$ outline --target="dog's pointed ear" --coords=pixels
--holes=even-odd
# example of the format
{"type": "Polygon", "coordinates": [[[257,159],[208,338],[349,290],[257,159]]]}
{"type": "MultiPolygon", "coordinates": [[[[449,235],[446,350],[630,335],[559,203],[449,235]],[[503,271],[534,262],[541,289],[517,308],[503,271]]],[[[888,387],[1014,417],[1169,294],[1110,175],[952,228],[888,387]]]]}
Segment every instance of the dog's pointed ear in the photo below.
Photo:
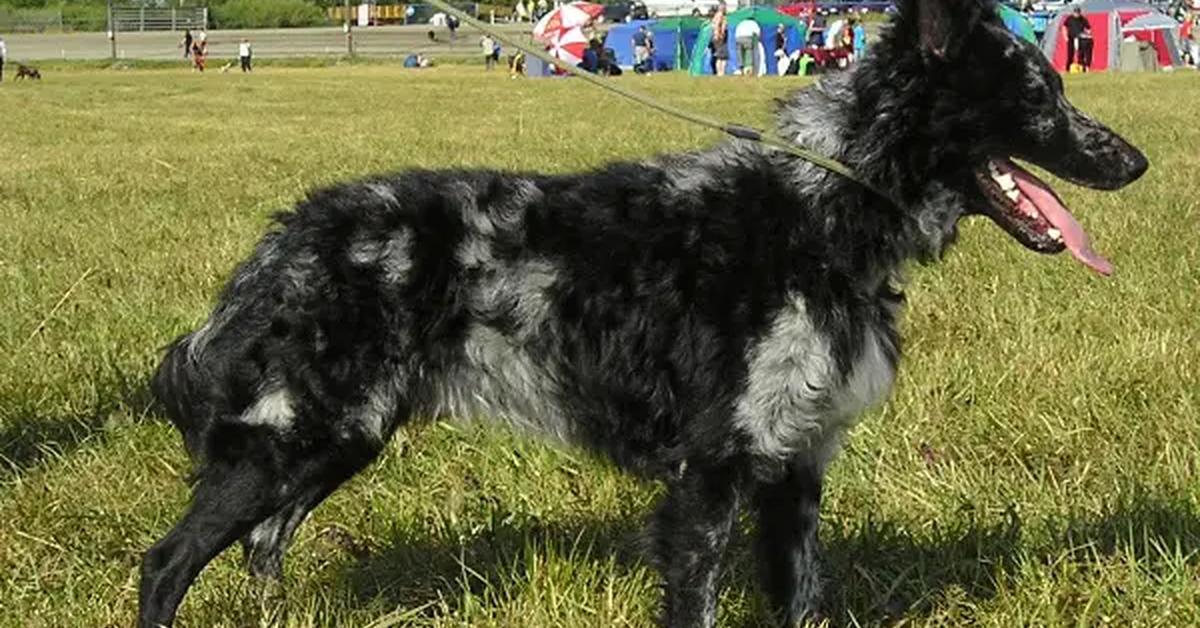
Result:
{"type": "Polygon", "coordinates": [[[915,27],[917,45],[923,54],[941,60],[949,59],[958,54],[981,15],[980,6],[978,0],[906,0],[905,6],[907,17],[915,27]]]}

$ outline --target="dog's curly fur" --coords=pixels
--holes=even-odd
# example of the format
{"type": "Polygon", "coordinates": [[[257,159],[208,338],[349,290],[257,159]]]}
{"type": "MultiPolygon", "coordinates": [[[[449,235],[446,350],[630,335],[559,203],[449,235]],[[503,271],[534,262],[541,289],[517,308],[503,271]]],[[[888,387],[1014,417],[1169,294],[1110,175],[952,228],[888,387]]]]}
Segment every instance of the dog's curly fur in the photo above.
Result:
{"type": "Polygon", "coordinates": [[[191,581],[215,555],[240,538],[254,574],[278,577],[286,544],[307,513],[344,481],[371,462],[395,430],[414,417],[491,417],[600,452],[627,468],[665,481],[669,489],[655,516],[654,549],[666,582],[663,623],[672,626],[712,626],[720,558],[740,501],[755,509],[765,586],[782,622],[796,622],[816,609],[822,582],[816,567],[816,522],[823,473],[845,430],[863,409],[887,396],[901,347],[896,332],[900,270],[907,259],[935,260],[954,238],[957,220],[968,213],[994,214],[975,180],[977,170],[992,157],[1020,156],[1092,187],[1116,188],[1138,177],[1147,165],[1137,150],[1066,103],[1060,81],[1034,47],[1007,34],[988,0],[907,0],[893,25],[858,68],[798,92],[778,105],[779,132],[853,167],[899,201],[895,205],[800,159],[738,140],[705,151],[612,165],[586,174],[559,176],[482,171],[412,171],[317,191],[279,221],[232,277],[205,325],[171,344],[152,386],[200,466],[191,508],[179,524],[146,554],[141,584],[141,626],[170,624],[191,581]]]}

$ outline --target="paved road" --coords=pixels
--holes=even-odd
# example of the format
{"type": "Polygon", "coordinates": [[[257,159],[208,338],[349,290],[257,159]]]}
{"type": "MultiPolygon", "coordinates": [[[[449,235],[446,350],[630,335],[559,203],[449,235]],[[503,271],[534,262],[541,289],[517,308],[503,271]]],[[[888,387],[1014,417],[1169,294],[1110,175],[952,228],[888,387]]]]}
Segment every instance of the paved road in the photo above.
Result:
{"type": "MultiPolygon", "coordinates": [[[[244,37],[251,40],[256,58],[338,55],[346,53],[345,35],[340,27],[315,28],[208,31],[210,58],[236,57],[238,42],[244,37]]],[[[479,55],[478,34],[468,29],[460,29],[456,42],[450,42],[447,29],[436,27],[437,41],[432,43],[427,36],[429,25],[379,26],[353,29],[356,53],[372,56],[399,56],[421,51],[436,58],[440,56],[479,55]]],[[[42,59],[105,59],[111,55],[110,44],[104,33],[69,33],[65,34],[14,34],[6,36],[9,58],[16,61],[42,59]]],[[[181,33],[163,32],[118,33],[118,57],[130,59],[182,59],[181,33]]],[[[497,25],[502,33],[528,33],[527,25],[497,25]]]]}

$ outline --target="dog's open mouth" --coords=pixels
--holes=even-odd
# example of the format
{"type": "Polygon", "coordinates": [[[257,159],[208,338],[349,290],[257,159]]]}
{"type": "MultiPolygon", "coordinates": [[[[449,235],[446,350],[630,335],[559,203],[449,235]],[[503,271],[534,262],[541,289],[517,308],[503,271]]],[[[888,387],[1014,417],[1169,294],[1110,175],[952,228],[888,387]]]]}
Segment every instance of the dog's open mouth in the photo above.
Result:
{"type": "Polygon", "coordinates": [[[975,171],[979,186],[992,208],[987,214],[1011,235],[1028,248],[1037,252],[1052,254],[1068,249],[1077,260],[1099,273],[1109,275],[1112,271],[1112,265],[1092,249],[1087,234],[1051,189],[1034,175],[1005,158],[989,159],[985,167],[975,171]]]}

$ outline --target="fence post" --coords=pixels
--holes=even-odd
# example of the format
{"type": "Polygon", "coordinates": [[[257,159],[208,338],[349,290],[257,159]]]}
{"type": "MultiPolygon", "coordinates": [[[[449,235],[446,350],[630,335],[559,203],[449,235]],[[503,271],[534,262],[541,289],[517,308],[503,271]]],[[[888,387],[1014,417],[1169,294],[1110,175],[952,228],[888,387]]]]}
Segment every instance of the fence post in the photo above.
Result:
{"type": "Polygon", "coordinates": [[[139,12],[139,31],[144,33],[145,27],[145,7],[141,5],[139,12]]]}
{"type": "Polygon", "coordinates": [[[111,47],[111,58],[115,61],[117,58],[116,35],[116,25],[113,18],[113,13],[112,0],[107,0],[107,11],[108,31],[111,47]]]}
{"type": "Polygon", "coordinates": [[[171,7],[171,28],[172,32],[178,31],[177,30],[176,11],[175,7],[171,7]]]}
{"type": "Polygon", "coordinates": [[[353,15],[351,11],[351,0],[345,0],[344,6],[345,10],[345,21],[344,26],[346,38],[347,53],[350,58],[354,56],[353,38],[352,29],[353,15]]]}

